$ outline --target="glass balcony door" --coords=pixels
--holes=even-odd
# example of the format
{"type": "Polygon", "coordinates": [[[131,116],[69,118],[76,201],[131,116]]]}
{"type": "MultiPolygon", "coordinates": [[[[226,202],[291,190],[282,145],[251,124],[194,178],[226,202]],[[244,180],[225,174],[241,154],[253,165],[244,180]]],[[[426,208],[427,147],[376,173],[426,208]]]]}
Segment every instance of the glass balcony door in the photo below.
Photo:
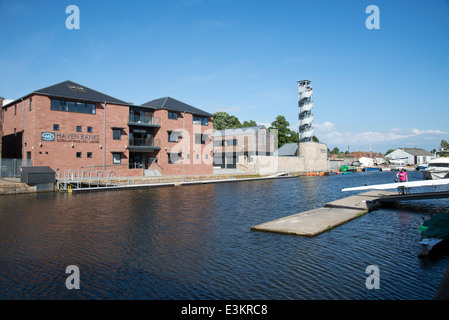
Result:
{"type": "Polygon", "coordinates": [[[142,111],[138,110],[130,110],[130,119],[129,119],[131,123],[144,124],[154,124],[154,118],[153,113],[149,112],[142,111]]]}
{"type": "Polygon", "coordinates": [[[133,146],[146,146],[150,147],[154,145],[154,135],[152,131],[145,129],[137,129],[133,128],[135,129],[131,129],[130,136],[130,145],[133,146]]]}

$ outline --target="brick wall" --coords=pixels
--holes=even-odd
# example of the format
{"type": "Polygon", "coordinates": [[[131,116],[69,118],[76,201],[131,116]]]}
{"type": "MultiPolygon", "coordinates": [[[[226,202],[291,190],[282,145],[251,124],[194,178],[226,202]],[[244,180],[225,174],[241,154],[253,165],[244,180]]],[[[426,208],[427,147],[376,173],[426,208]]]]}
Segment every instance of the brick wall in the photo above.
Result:
{"type": "MultiPolygon", "coordinates": [[[[23,158],[30,157],[34,166],[49,166],[54,170],[85,170],[98,171],[105,177],[112,171],[121,176],[143,176],[143,169],[128,169],[129,157],[129,129],[128,125],[129,107],[120,105],[106,104],[106,118],[104,103],[96,103],[96,114],[88,114],[51,110],[51,99],[46,96],[33,94],[4,110],[4,131],[5,135],[23,132],[23,146],[21,154],[23,158]],[[121,140],[113,140],[113,128],[121,128],[122,135],[121,140]],[[54,141],[46,141],[42,139],[42,132],[53,133],[55,136],[54,141]],[[121,152],[121,165],[113,164],[113,152],[121,152]],[[81,132],[77,132],[77,126],[81,126],[81,132]],[[54,125],[58,125],[60,130],[55,130],[54,125]],[[88,127],[92,127],[92,132],[87,132],[88,127]]],[[[208,119],[208,126],[193,124],[193,115],[180,113],[177,120],[168,119],[168,110],[155,110],[154,116],[160,118],[161,127],[155,130],[154,140],[160,140],[161,150],[150,153],[150,157],[158,157],[158,162],[151,164],[150,169],[158,170],[164,175],[201,175],[213,173],[212,134],[212,118],[208,119]],[[181,137],[177,142],[168,142],[168,131],[177,131],[181,137]],[[196,144],[195,139],[195,134],[207,134],[209,139],[203,144],[196,144]],[[178,163],[174,164],[169,164],[168,157],[171,152],[179,154],[178,163]]],[[[22,141],[15,141],[18,146],[22,145],[22,141]]]]}
{"type": "Polygon", "coordinates": [[[50,97],[38,95],[32,95],[23,101],[8,107],[4,113],[4,134],[14,134],[14,129],[18,132],[23,130],[23,144],[22,157],[31,157],[34,166],[47,165],[56,170],[78,169],[95,166],[111,166],[113,162],[112,151],[123,151],[122,165],[127,167],[128,160],[125,151],[128,144],[127,135],[128,106],[106,104],[106,132],[104,122],[104,107],[103,103],[96,103],[96,114],[85,114],[72,112],[56,111],[50,109],[50,97]],[[124,138],[120,140],[112,140],[112,127],[124,127],[124,138]],[[55,141],[42,141],[41,132],[50,132],[55,134],[55,141]],[[91,127],[93,132],[87,132],[87,127],[91,127]],[[81,132],[77,132],[77,126],[81,126],[81,132]],[[58,125],[60,130],[55,130],[54,125],[58,125]],[[31,110],[29,106],[30,99],[32,99],[31,110]],[[91,153],[91,158],[87,157],[87,152],[91,153]],[[77,158],[77,152],[82,153],[77,158]]]}
{"type": "Polygon", "coordinates": [[[213,126],[212,117],[208,118],[208,125],[193,124],[193,115],[189,113],[178,113],[178,120],[169,119],[167,110],[162,109],[155,111],[154,116],[160,118],[161,126],[155,134],[155,139],[159,139],[161,143],[161,149],[157,155],[158,160],[157,164],[153,163],[149,168],[161,171],[163,175],[188,175],[213,174],[213,165],[212,142],[213,126]],[[168,131],[178,132],[178,142],[168,142],[168,131]],[[203,144],[196,143],[195,134],[201,134],[208,135],[203,144]],[[178,163],[173,164],[169,162],[168,158],[170,153],[178,154],[178,163]]]}

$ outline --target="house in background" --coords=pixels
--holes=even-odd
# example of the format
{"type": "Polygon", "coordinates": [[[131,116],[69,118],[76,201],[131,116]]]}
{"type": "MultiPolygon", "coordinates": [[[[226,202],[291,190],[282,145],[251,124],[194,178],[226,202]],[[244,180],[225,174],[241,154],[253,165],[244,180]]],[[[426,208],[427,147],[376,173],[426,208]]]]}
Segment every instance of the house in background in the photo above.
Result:
{"type": "Polygon", "coordinates": [[[213,161],[214,167],[229,168],[236,168],[238,164],[245,164],[249,162],[252,155],[272,156],[274,151],[274,137],[266,127],[262,125],[260,126],[239,128],[233,129],[216,130],[213,134],[213,150],[214,157],[213,161]]]}
{"type": "Polygon", "coordinates": [[[420,148],[399,148],[391,152],[384,157],[390,160],[391,159],[405,159],[405,164],[414,165],[426,164],[430,161],[432,157],[431,153],[420,148]]]}

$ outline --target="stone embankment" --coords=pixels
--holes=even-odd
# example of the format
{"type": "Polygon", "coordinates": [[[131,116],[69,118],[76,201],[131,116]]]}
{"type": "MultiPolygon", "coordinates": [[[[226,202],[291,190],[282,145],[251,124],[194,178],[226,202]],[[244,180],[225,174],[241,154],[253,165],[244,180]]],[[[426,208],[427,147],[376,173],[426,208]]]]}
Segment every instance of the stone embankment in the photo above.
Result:
{"type": "Polygon", "coordinates": [[[0,179],[0,195],[14,194],[25,193],[34,193],[38,190],[36,190],[36,186],[30,186],[24,183],[22,183],[10,180],[4,179],[0,179]]]}

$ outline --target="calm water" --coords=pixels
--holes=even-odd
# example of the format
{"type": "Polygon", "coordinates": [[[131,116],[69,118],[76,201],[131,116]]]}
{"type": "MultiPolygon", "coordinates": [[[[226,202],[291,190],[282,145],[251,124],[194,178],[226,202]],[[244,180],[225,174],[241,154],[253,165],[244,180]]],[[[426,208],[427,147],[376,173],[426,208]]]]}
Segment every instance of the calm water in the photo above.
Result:
{"type": "MultiPolygon", "coordinates": [[[[310,238],[250,231],[251,226],[310,209],[321,207],[324,203],[357,193],[342,193],[340,188],[368,184],[392,182],[394,173],[384,172],[322,177],[307,177],[262,181],[230,183],[79,194],[48,194],[0,196],[0,298],[8,299],[432,299],[449,263],[449,254],[433,259],[417,259],[420,250],[417,223],[439,212],[449,212],[449,200],[416,201],[397,205],[391,208],[377,210],[318,236],[310,238]],[[81,290],[67,290],[65,268],[73,264],[80,268],[81,290]],[[368,265],[378,265],[380,269],[380,290],[368,290],[364,284],[368,275],[364,272],[368,265]]],[[[421,172],[409,174],[410,179],[421,179],[421,172]]]]}

